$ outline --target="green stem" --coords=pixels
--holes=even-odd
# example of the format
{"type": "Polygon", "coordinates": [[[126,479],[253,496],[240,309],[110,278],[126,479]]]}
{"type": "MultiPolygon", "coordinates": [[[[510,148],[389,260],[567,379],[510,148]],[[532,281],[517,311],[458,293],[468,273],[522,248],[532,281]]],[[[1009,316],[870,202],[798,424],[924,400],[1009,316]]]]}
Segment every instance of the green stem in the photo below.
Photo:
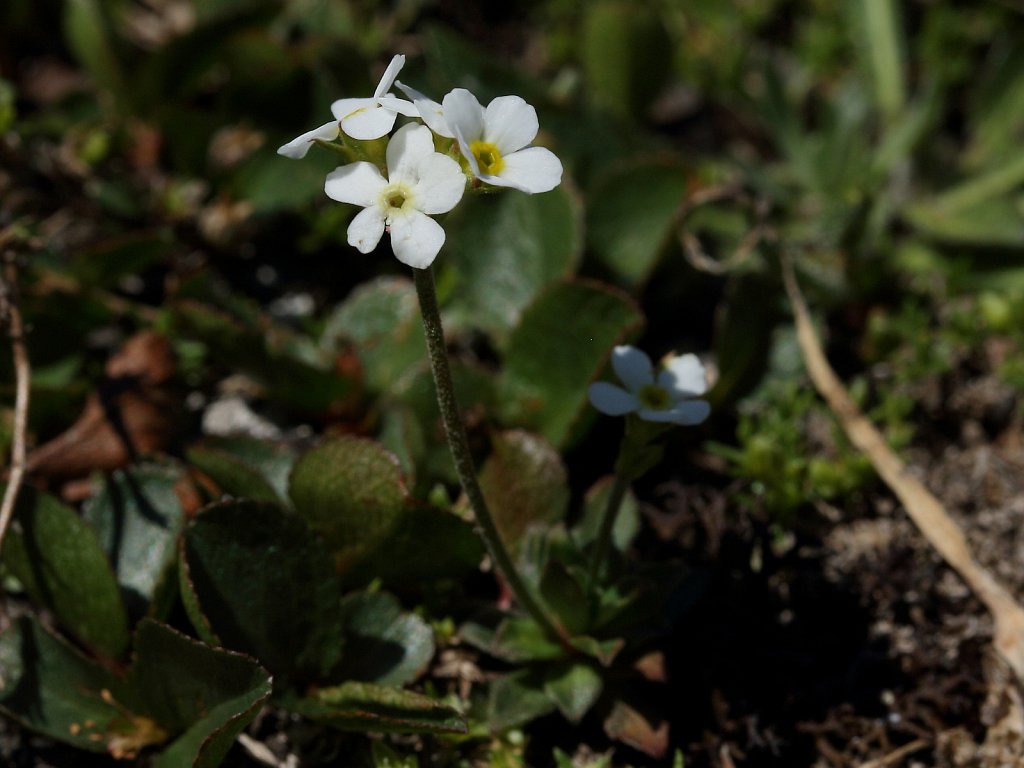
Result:
{"type": "Polygon", "coordinates": [[[589,588],[592,589],[596,583],[599,572],[608,552],[616,519],[626,492],[629,486],[629,481],[620,473],[615,476],[614,483],[610,492],[604,509],[589,566],[587,582],[589,588]]]}
{"type": "Polygon", "coordinates": [[[567,645],[569,638],[563,629],[550,618],[520,576],[501,537],[495,521],[488,508],[478,481],[463,422],[453,386],[432,269],[429,267],[413,271],[425,332],[430,362],[445,430],[458,476],[474,514],[478,531],[496,568],[520,604],[551,638],[567,645]]]}

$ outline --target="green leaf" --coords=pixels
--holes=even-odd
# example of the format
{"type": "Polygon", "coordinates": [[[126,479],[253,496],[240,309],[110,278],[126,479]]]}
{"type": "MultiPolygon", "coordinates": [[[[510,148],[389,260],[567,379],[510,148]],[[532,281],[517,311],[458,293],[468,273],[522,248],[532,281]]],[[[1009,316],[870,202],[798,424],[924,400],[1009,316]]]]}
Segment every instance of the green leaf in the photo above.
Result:
{"type": "Polygon", "coordinates": [[[129,644],[127,617],[116,578],[94,532],[75,512],[52,497],[28,487],[20,490],[15,516],[17,525],[12,528],[5,543],[3,554],[4,563],[19,580],[33,599],[53,612],[75,637],[102,656],[112,659],[120,658],[129,644]]]}
{"type": "Polygon", "coordinates": [[[271,679],[266,670],[249,657],[212,648],[185,636],[166,626],[147,619],[140,623],[135,640],[135,661],[126,680],[131,709],[151,719],[175,738],[155,761],[156,768],[214,768],[219,764],[237,736],[254,717],[271,693],[271,679]]]}
{"type": "Polygon", "coordinates": [[[120,716],[121,712],[101,695],[102,691],[120,692],[121,681],[110,671],[88,659],[66,642],[52,634],[31,617],[20,617],[0,635],[0,711],[36,732],[84,750],[102,752],[107,748],[108,729],[120,716]]]}
{"type": "Polygon", "coordinates": [[[553,700],[564,717],[573,723],[578,723],[598,699],[603,688],[603,681],[599,672],[589,665],[579,663],[565,662],[548,671],[544,684],[545,693],[553,700]]]}
{"type": "Polygon", "coordinates": [[[550,283],[573,273],[579,261],[582,244],[581,205],[564,184],[550,192],[537,195],[508,194],[469,198],[458,208],[458,217],[445,223],[448,241],[446,264],[452,275],[451,300],[446,307],[449,329],[462,325],[488,331],[500,344],[518,323],[524,308],[550,283]]]}
{"type": "Polygon", "coordinates": [[[315,722],[341,729],[364,732],[429,733],[467,733],[466,721],[455,709],[424,695],[370,683],[348,682],[335,687],[319,689],[312,697],[285,701],[285,707],[315,722]]]}
{"type": "Polygon", "coordinates": [[[274,674],[294,683],[320,679],[336,665],[341,649],[340,589],[328,553],[300,516],[266,503],[238,501],[215,504],[200,513],[185,530],[180,571],[182,592],[189,617],[201,636],[254,656],[274,674]]]}
{"type": "Polygon", "coordinates": [[[963,182],[935,197],[921,200],[908,207],[906,214],[910,222],[927,234],[949,242],[991,246],[1018,247],[1024,245],[1024,218],[1013,194],[1024,184],[1024,156],[1014,158],[963,182]]]}
{"type": "Polygon", "coordinates": [[[575,573],[564,564],[555,559],[550,559],[544,565],[540,581],[540,592],[542,597],[572,636],[585,632],[589,620],[590,606],[586,590],[582,583],[583,575],[575,573]]]}
{"type": "Polygon", "coordinates": [[[342,436],[325,442],[308,452],[298,460],[292,471],[290,494],[296,510],[324,538],[340,570],[344,569],[378,545],[389,535],[402,517],[408,498],[406,486],[397,459],[376,442],[352,436],[342,436]]]}
{"type": "Polygon", "coordinates": [[[365,583],[378,579],[384,584],[405,590],[419,590],[429,584],[435,584],[441,579],[463,579],[478,568],[483,556],[483,547],[479,537],[470,524],[452,512],[409,500],[389,534],[360,558],[346,575],[346,582],[365,583]]]}
{"type": "Polygon", "coordinates": [[[340,339],[346,339],[354,344],[364,370],[368,388],[378,392],[390,389],[411,369],[426,359],[426,345],[416,292],[410,280],[403,278],[383,277],[357,287],[327,320],[320,342],[322,349],[337,350],[340,339]]]}
{"type": "Polygon", "coordinates": [[[197,445],[186,450],[186,457],[189,462],[211,478],[223,493],[238,498],[279,503],[284,501],[273,486],[258,470],[239,458],[225,451],[203,445],[197,445]]]}
{"type": "Polygon", "coordinates": [[[84,506],[83,517],[96,532],[101,545],[114,565],[117,578],[126,604],[137,617],[146,613],[169,576],[169,570],[176,561],[178,537],[184,523],[184,512],[175,488],[182,477],[180,469],[150,464],[133,466],[116,472],[102,479],[99,490],[84,506]]]}
{"type": "Polygon", "coordinates": [[[652,274],[668,244],[674,238],[676,218],[687,189],[686,172],[677,159],[670,157],[651,157],[621,165],[604,177],[589,196],[587,219],[588,243],[599,260],[622,284],[632,289],[642,286],[652,274]]]}
{"type": "MultiPolygon", "coordinates": [[[[437,399],[436,388],[428,366],[425,362],[403,380],[393,393],[396,399],[410,408],[418,421],[425,441],[425,451],[420,463],[418,476],[424,481],[442,481],[457,485],[458,479],[445,437],[437,399]]],[[[452,379],[462,413],[471,419],[477,414],[493,412],[496,402],[494,377],[493,373],[478,366],[465,363],[456,358],[451,361],[452,379]]]]}
{"type": "Polygon", "coordinates": [[[493,682],[490,687],[487,705],[487,722],[492,731],[499,732],[520,726],[556,710],[557,704],[545,690],[545,679],[537,670],[525,669],[504,676],[493,682]]]}
{"type": "Polygon", "coordinates": [[[506,365],[499,383],[499,400],[504,421],[541,434],[559,449],[565,447],[579,436],[574,429],[587,404],[587,387],[600,371],[612,348],[638,331],[643,322],[639,309],[627,296],[602,285],[590,282],[576,281],[556,284],[544,292],[525,310],[521,323],[512,332],[506,349],[506,365]]]}
{"type": "Polygon", "coordinates": [[[347,596],[341,604],[345,623],[345,655],[335,675],[339,679],[393,686],[399,686],[412,682],[424,672],[435,651],[433,631],[425,621],[415,614],[403,612],[397,600],[389,594],[363,591],[347,596]]]}
{"type": "Polygon", "coordinates": [[[514,552],[526,531],[532,527],[548,527],[563,520],[568,509],[569,493],[567,472],[557,451],[544,438],[519,430],[498,433],[493,439],[493,452],[483,465],[479,480],[483,492],[506,546],[514,552]]]}
{"type": "Polygon", "coordinates": [[[778,295],[778,282],[772,277],[757,273],[749,273],[730,280],[722,303],[715,319],[714,350],[719,369],[719,376],[708,397],[713,410],[735,401],[752,390],[764,375],[772,348],[772,336],[781,316],[781,306],[767,297],[778,295]]]}
{"type": "MultiPolygon", "coordinates": [[[[586,493],[582,515],[572,530],[573,539],[581,549],[593,542],[596,538],[612,486],[614,478],[606,477],[594,484],[586,493]]],[[[639,504],[631,490],[627,489],[619,508],[612,532],[611,544],[619,553],[626,550],[640,530],[639,504]]]]}
{"type": "Polygon", "coordinates": [[[290,474],[296,459],[295,449],[285,444],[246,436],[217,437],[207,436],[195,448],[205,451],[213,451],[230,456],[243,464],[247,470],[257,473],[273,490],[280,500],[287,500],[290,474]]]}
{"type": "Polygon", "coordinates": [[[107,13],[109,5],[93,0],[65,0],[63,20],[64,36],[75,56],[99,86],[107,89],[120,98],[123,93],[123,74],[112,43],[110,25],[107,13]]]}
{"type": "Polygon", "coordinates": [[[600,0],[586,4],[580,43],[580,53],[589,93],[594,102],[620,115],[643,121],[650,104],[667,81],[671,68],[672,44],[662,20],[650,5],[631,3],[624,0],[600,0]]]}
{"type": "Polygon", "coordinates": [[[459,636],[466,643],[495,657],[511,663],[556,659],[565,657],[565,649],[558,643],[550,639],[543,629],[531,619],[524,617],[508,616],[500,619],[495,628],[488,623],[468,621],[459,628],[459,636]]]}

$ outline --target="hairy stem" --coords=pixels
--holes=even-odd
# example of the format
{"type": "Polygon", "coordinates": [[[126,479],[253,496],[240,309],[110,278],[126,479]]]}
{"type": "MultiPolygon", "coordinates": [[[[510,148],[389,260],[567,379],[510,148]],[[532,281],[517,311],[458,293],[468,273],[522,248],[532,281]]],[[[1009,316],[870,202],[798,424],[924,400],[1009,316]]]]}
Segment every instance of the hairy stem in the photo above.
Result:
{"type": "Polygon", "coordinates": [[[549,636],[565,644],[568,638],[564,630],[551,619],[521,578],[503,541],[478,483],[474,464],[469,447],[466,432],[454,390],[436,293],[432,268],[413,270],[425,332],[431,368],[448,442],[460,482],[472,509],[478,531],[496,568],[520,604],[545,631],[549,636]]]}

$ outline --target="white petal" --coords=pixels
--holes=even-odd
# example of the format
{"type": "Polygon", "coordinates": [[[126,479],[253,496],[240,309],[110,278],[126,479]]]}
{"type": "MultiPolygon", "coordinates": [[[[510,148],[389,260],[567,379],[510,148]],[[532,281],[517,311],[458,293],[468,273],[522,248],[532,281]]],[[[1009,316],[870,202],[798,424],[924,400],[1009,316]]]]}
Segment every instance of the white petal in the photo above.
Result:
{"type": "Polygon", "coordinates": [[[392,183],[400,181],[415,183],[419,177],[419,169],[424,160],[434,153],[433,136],[431,132],[426,126],[410,123],[399,129],[390,139],[386,151],[386,159],[389,175],[389,179],[392,183]]]}
{"type": "Polygon", "coordinates": [[[451,126],[463,157],[468,161],[472,175],[478,179],[481,175],[478,161],[471,149],[469,143],[458,126],[451,126]]]}
{"type": "Polygon", "coordinates": [[[420,117],[420,113],[413,103],[390,94],[380,97],[379,102],[381,107],[408,117],[420,117]]]}
{"type": "Polygon", "coordinates": [[[377,106],[376,100],[371,98],[347,98],[334,101],[331,106],[332,113],[337,120],[340,121],[359,111],[373,108],[377,106]]]}
{"type": "Polygon", "coordinates": [[[597,382],[590,385],[588,389],[588,397],[592,405],[598,410],[608,415],[617,416],[636,411],[640,406],[639,402],[634,395],[615,385],[605,382],[597,382]]]}
{"type": "Polygon", "coordinates": [[[337,138],[339,134],[338,122],[335,120],[307,132],[278,148],[277,153],[286,157],[294,159],[300,159],[304,157],[315,140],[331,141],[337,138]]]}
{"type": "Polygon", "coordinates": [[[325,192],[328,197],[337,201],[366,207],[375,204],[379,195],[387,183],[377,167],[368,162],[360,161],[344,166],[340,166],[328,174],[325,183],[325,192]]]}
{"type": "Polygon", "coordinates": [[[655,422],[668,422],[686,426],[698,424],[704,421],[710,413],[710,406],[707,402],[700,400],[687,400],[676,403],[670,410],[641,409],[637,414],[644,420],[655,422]]]}
{"type": "Polygon", "coordinates": [[[653,367],[649,357],[642,351],[634,347],[626,345],[621,345],[614,348],[611,359],[613,369],[619,378],[631,392],[636,392],[642,388],[654,383],[653,367]]]}
{"type": "Polygon", "coordinates": [[[347,136],[360,140],[370,140],[379,138],[389,133],[393,127],[397,116],[395,112],[379,106],[373,106],[368,108],[356,111],[340,121],[341,128],[347,136]]]}
{"type": "Polygon", "coordinates": [[[534,194],[550,191],[560,184],[563,169],[561,163],[553,153],[543,147],[531,147],[503,157],[504,165],[499,176],[480,174],[481,180],[494,185],[514,188],[527,193],[534,194]]]}
{"type": "Polygon", "coordinates": [[[378,99],[390,90],[398,74],[404,65],[406,58],[404,55],[396,54],[392,59],[384,73],[374,93],[374,99],[378,99]]]}
{"type": "Polygon", "coordinates": [[[658,375],[658,384],[678,396],[690,396],[703,394],[707,388],[705,370],[698,357],[692,354],[688,354],[670,358],[665,367],[658,375]]]}
{"type": "Polygon", "coordinates": [[[439,214],[451,211],[461,199],[466,187],[466,177],[458,163],[453,158],[433,152],[422,160],[419,169],[420,181],[413,186],[417,208],[427,214],[439,214]]]}
{"type": "Polygon", "coordinates": [[[449,138],[455,138],[444,117],[444,112],[441,104],[430,99],[418,91],[396,80],[395,85],[405,93],[412,101],[420,117],[429,128],[437,134],[449,138]]]}
{"type": "Polygon", "coordinates": [[[460,133],[463,141],[469,144],[482,138],[484,127],[484,109],[474,95],[466,89],[456,88],[444,97],[442,104],[446,121],[449,127],[457,137],[460,133]]]}
{"type": "Polygon", "coordinates": [[[377,206],[371,206],[364,209],[353,218],[348,227],[348,243],[363,253],[370,253],[378,244],[384,232],[385,226],[385,220],[382,210],[377,206]]]}
{"type": "Polygon", "coordinates": [[[413,210],[391,218],[389,222],[392,246],[395,256],[402,262],[412,267],[422,269],[430,266],[439,252],[445,240],[444,230],[437,222],[420,212],[413,210]]]}
{"type": "Polygon", "coordinates": [[[539,129],[539,123],[535,109],[519,96],[502,96],[491,101],[485,111],[484,120],[483,140],[495,144],[502,155],[511,154],[529,145],[535,138],[539,129]]]}

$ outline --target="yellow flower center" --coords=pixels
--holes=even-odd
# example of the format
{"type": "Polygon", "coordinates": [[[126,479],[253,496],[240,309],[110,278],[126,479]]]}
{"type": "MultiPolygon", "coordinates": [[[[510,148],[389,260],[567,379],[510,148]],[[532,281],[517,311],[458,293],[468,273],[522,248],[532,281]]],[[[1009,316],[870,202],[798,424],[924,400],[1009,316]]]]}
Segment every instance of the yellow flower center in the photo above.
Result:
{"type": "Polygon", "coordinates": [[[643,407],[652,410],[666,410],[672,406],[672,399],[667,391],[658,385],[652,384],[642,387],[637,394],[637,397],[643,407]]]}
{"type": "Polygon", "coordinates": [[[470,146],[471,151],[476,158],[481,172],[490,175],[499,175],[504,166],[504,160],[499,150],[495,144],[489,142],[479,141],[475,141],[470,146]]]}

